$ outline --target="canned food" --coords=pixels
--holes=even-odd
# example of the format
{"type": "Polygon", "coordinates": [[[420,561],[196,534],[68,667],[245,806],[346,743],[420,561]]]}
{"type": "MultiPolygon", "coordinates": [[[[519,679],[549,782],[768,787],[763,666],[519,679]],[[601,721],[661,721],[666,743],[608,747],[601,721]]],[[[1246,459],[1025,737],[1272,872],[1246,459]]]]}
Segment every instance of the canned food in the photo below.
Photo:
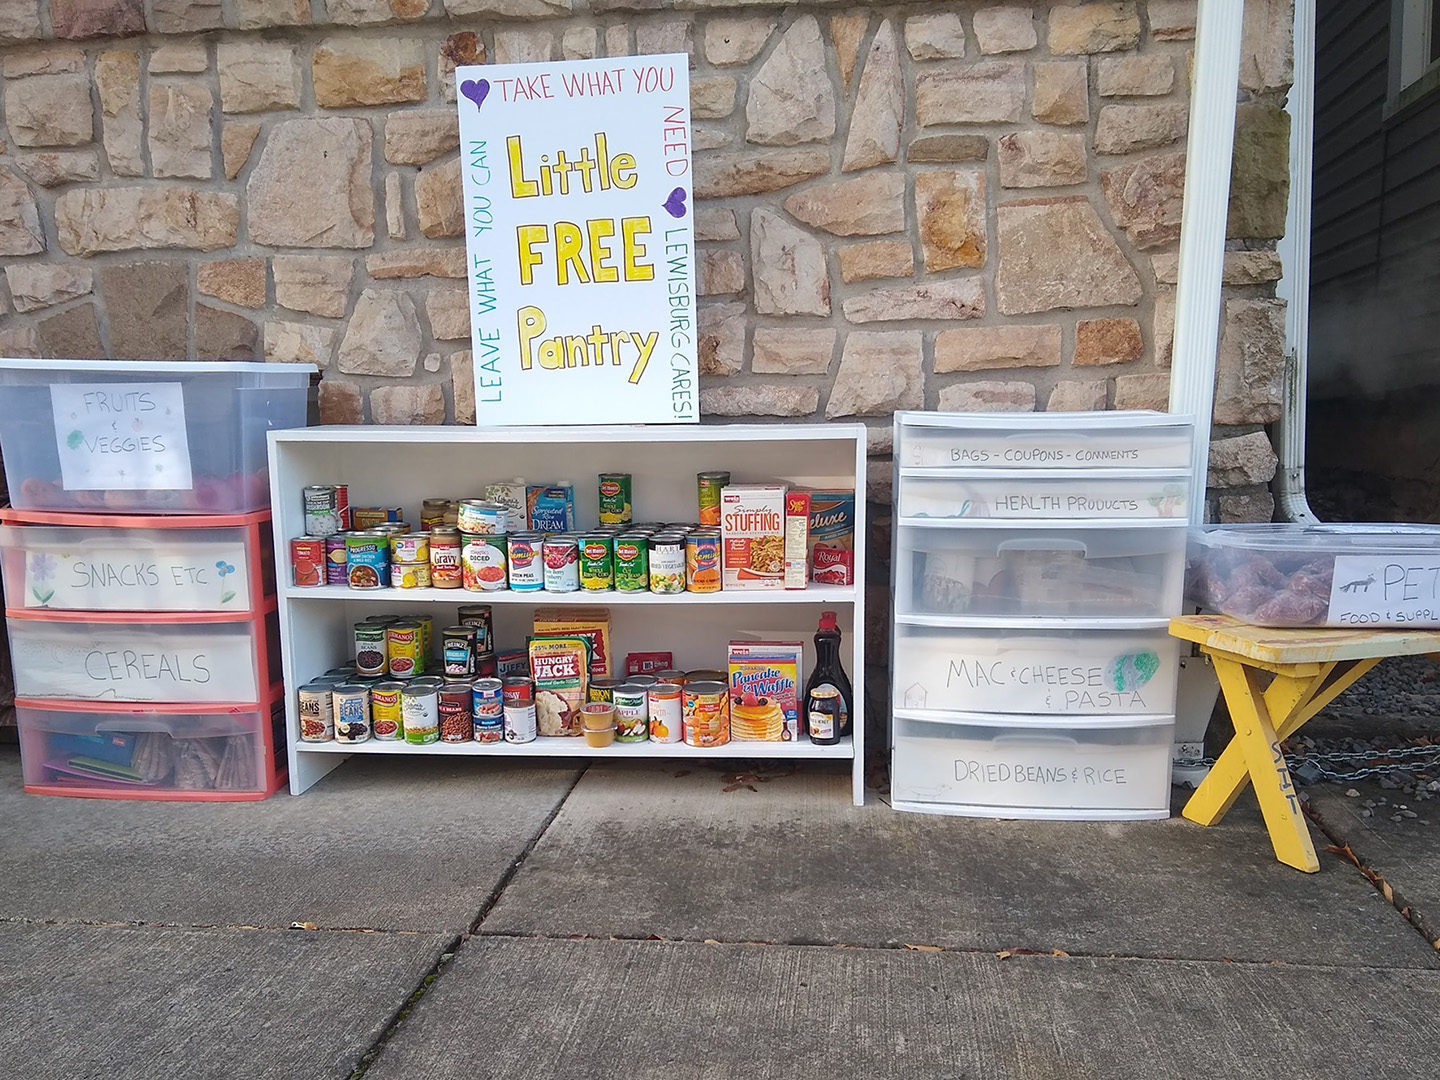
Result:
{"type": "Polygon", "coordinates": [[[721,490],[730,483],[731,474],[727,471],[710,471],[697,474],[697,498],[700,524],[718,527],[721,523],[721,490]]]}
{"type": "Polygon", "coordinates": [[[674,682],[660,682],[648,689],[647,696],[650,741],[664,743],[679,743],[682,737],[683,717],[682,687],[674,682]]]}
{"type": "Polygon", "coordinates": [[[442,684],[438,691],[439,740],[447,743],[470,742],[473,736],[473,718],[471,688],[468,683],[451,682],[442,684]]]}
{"type": "Polygon", "coordinates": [[[627,533],[616,537],[614,544],[614,583],[617,591],[628,592],[643,592],[649,588],[648,565],[648,543],[646,538],[627,533]]]}
{"type": "Polygon", "coordinates": [[[648,565],[649,591],[658,594],[678,594],[686,591],[686,547],[684,538],[673,534],[668,535],[660,534],[650,538],[648,545],[648,565]]]}
{"type": "Polygon", "coordinates": [[[686,672],[686,685],[695,682],[718,682],[724,685],[728,679],[728,673],[717,669],[696,669],[686,672]]]}
{"type": "Polygon", "coordinates": [[[348,533],[346,537],[347,569],[349,587],[357,589],[376,589],[385,587],[389,579],[388,557],[389,551],[388,539],[381,533],[374,531],[348,533]]]}
{"type": "Polygon", "coordinates": [[[477,677],[493,678],[500,677],[495,653],[491,652],[477,653],[475,664],[477,677]]]}
{"type": "Polygon", "coordinates": [[[485,604],[468,604],[458,607],[458,623],[463,626],[472,627],[475,632],[474,651],[478,654],[494,652],[494,637],[491,605],[485,604]]]}
{"type": "Polygon", "coordinates": [[[655,675],[644,673],[637,673],[627,677],[624,681],[631,684],[647,688],[656,684],[660,681],[655,675]]]}
{"type": "Polygon", "coordinates": [[[542,544],[544,590],[554,592],[573,592],[580,588],[578,564],[578,543],[574,538],[561,536],[545,539],[542,544]]]}
{"type": "Polygon", "coordinates": [[[349,531],[353,529],[351,509],[348,496],[348,485],[344,484],[334,484],[336,494],[335,503],[340,531],[349,531]]]}
{"type": "Polygon", "coordinates": [[[654,672],[655,676],[660,683],[673,683],[683,687],[687,680],[686,674],[684,671],[676,669],[668,669],[654,672]]]}
{"type": "Polygon", "coordinates": [[[417,680],[403,688],[401,701],[402,719],[405,741],[413,745],[423,745],[437,742],[439,735],[438,687],[430,684],[429,680],[417,680]]]}
{"type": "Polygon", "coordinates": [[[427,675],[413,680],[407,685],[414,686],[428,686],[437,690],[446,681],[439,676],[427,675]]]}
{"type": "Polygon", "coordinates": [[[432,529],[430,537],[430,557],[432,586],[436,588],[460,588],[462,583],[460,530],[449,527],[432,529]]]}
{"type": "Polygon", "coordinates": [[[327,681],[313,681],[300,687],[298,694],[298,717],[301,741],[309,742],[324,742],[334,738],[333,688],[334,684],[327,681]]]}
{"type": "Polygon", "coordinates": [[[401,701],[404,684],[397,681],[385,681],[377,683],[370,687],[372,732],[374,738],[383,741],[394,741],[403,739],[404,735],[401,701]]]}
{"type": "Polygon", "coordinates": [[[509,569],[509,584],[511,589],[517,591],[538,591],[544,588],[543,560],[541,549],[542,541],[538,533],[513,534],[508,537],[507,550],[509,569]]]}
{"type": "Polygon", "coordinates": [[[591,679],[588,686],[587,695],[589,702],[612,702],[614,689],[622,684],[622,680],[614,678],[591,679]]]}
{"type": "Polygon", "coordinates": [[[317,537],[303,536],[290,540],[290,550],[293,584],[297,587],[317,587],[326,584],[325,563],[325,540],[317,537]]]}
{"type": "Polygon", "coordinates": [[[598,477],[599,509],[598,519],[601,524],[629,524],[633,518],[632,495],[632,478],[630,473],[601,473],[598,477]]]}
{"type": "Polygon", "coordinates": [[[329,585],[348,585],[348,569],[346,543],[345,537],[348,533],[340,532],[324,538],[325,552],[325,582],[329,585]]]}
{"type": "Polygon", "coordinates": [[[475,680],[472,687],[473,711],[473,738],[475,742],[494,743],[504,740],[503,684],[498,678],[480,678],[475,680]]]}
{"type": "Polygon", "coordinates": [[[580,537],[578,541],[578,567],[580,586],[587,591],[610,591],[613,587],[613,537],[602,533],[592,533],[580,537]]]}
{"type": "Polygon", "coordinates": [[[342,743],[357,743],[366,741],[371,737],[369,688],[359,683],[341,683],[332,688],[335,740],[342,743]]]}
{"type": "Polygon", "coordinates": [[[369,677],[383,676],[387,670],[386,624],[361,622],[354,625],[355,661],[352,676],[369,677]]]}
{"type": "Polygon", "coordinates": [[[462,500],[459,505],[458,518],[458,527],[462,533],[475,534],[503,534],[508,532],[508,513],[505,507],[497,503],[480,500],[462,500]]]}
{"type": "Polygon", "coordinates": [[[468,678],[475,676],[475,650],[476,632],[474,627],[461,625],[444,628],[442,632],[442,670],[446,676],[457,678],[468,678]]]}
{"type": "Polygon", "coordinates": [[[406,620],[385,627],[388,673],[393,676],[407,679],[424,673],[426,653],[424,646],[423,628],[418,620],[406,620]]]}
{"type": "Polygon", "coordinates": [[[507,559],[508,538],[505,534],[467,535],[462,537],[461,554],[462,586],[468,591],[496,591],[506,589],[508,584],[507,559]]]}
{"type": "Polygon", "coordinates": [[[392,562],[390,569],[391,586],[395,588],[427,588],[431,586],[431,569],[429,561],[412,563],[392,562]]]}
{"type": "MultiPolygon", "coordinates": [[[[421,520],[421,528],[427,532],[447,524],[447,517],[451,504],[449,498],[425,498],[422,503],[421,520]]],[[[458,513],[458,503],[456,507],[458,513]]]]}
{"type": "Polygon", "coordinates": [[[682,718],[683,738],[686,745],[701,747],[719,746],[729,742],[728,692],[725,682],[688,682],[682,690],[682,718]]]}
{"type": "Polygon", "coordinates": [[[312,485],[304,488],[302,494],[305,529],[307,535],[322,538],[329,536],[341,530],[341,526],[336,487],[332,485],[312,485]]]}
{"type": "Polygon", "coordinates": [[[710,593],[721,591],[721,537],[717,531],[701,530],[687,535],[685,539],[686,587],[688,591],[696,593],[710,593]]]}
{"type": "Polygon", "coordinates": [[[428,565],[430,536],[428,532],[409,532],[392,534],[390,540],[392,561],[409,563],[424,562],[428,565]]]}
{"type": "Polygon", "coordinates": [[[632,682],[615,687],[612,700],[615,713],[616,741],[626,743],[647,741],[649,737],[648,688],[632,682]]]}
{"type": "Polygon", "coordinates": [[[527,677],[511,677],[503,680],[502,685],[504,740],[510,743],[523,743],[533,741],[537,734],[537,715],[532,681],[527,677]]]}
{"type": "Polygon", "coordinates": [[[427,614],[418,614],[405,617],[404,621],[418,622],[421,627],[421,646],[422,656],[426,661],[428,666],[428,660],[434,653],[433,644],[435,636],[434,631],[434,617],[427,614]]]}

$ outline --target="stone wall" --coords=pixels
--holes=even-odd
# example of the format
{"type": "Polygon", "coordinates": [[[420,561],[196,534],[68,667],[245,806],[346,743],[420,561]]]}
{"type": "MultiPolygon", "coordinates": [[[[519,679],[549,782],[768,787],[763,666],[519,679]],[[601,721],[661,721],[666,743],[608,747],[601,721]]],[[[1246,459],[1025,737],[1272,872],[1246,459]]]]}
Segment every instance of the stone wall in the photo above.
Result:
{"type": "MultiPolygon", "coordinates": [[[[438,423],[473,419],[453,78],[455,64],[685,51],[691,54],[704,412],[705,416],[866,420],[882,460],[894,409],[1035,410],[1166,407],[1195,7],[1186,0],[1073,4],[916,3],[882,7],[708,0],[2,0],[0,21],[0,354],[309,361],[322,367],[319,402],[325,422],[438,423]]],[[[1211,484],[1214,514],[1227,519],[1268,518],[1275,459],[1262,429],[1280,410],[1283,312],[1273,293],[1287,182],[1286,118],[1278,107],[1290,77],[1290,0],[1249,0],[1242,75],[1211,484]]],[[[885,502],[889,469],[878,459],[872,495],[885,502]]]]}

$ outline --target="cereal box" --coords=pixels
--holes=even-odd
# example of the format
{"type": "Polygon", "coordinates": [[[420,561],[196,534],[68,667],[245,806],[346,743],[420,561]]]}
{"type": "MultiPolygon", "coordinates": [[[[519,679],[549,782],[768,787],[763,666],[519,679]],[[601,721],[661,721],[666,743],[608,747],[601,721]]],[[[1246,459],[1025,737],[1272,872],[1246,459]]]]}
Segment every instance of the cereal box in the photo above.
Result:
{"type": "Polygon", "coordinates": [[[610,611],[604,607],[554,607],[537,607],[533,614],[532,633],[537,636],[552,635],[576,636],[586,639],[590,649],[590,667],[589,674],[591,678],[608,678],[618,673],[613,670],[612,655],[613,639],[610,611]]]}
{"type": "Polygon", "coordinates": [[[853,490],[827,490],[810,491],[809,549],[812,580],[818,583],[847,585],[854,584],[855,494],[853,490]]]}
{"type": "Polygon", "coordinates": [[[788,590],[803,589],[807,586],[809,577],[809,554],[808,545],[811,508],[810,492],[792,489],[786,494],[784,588],[788,590]]]}
{"type": "Polygon", "coordinates": [[[582,637],[532,637],[528,647],[531,673],[534,680],[538,734],[545,736],[582,736],[581,710],[588,699],[588,644],[582,637]]]}
{"type": "Polygon", "coordinates": [[[785,559],[784,521],[786,486],[774,484],[742,484],[723,487],[721,498],[722,562],[722,590],[783,588],[784,583],[785,559]]]}
{"type": "Polygon", "coordinates": [[[803,643],[796,641],[731,641],[729,645],[729,682],[731,739],[746,741],[796,741],[799,729],[799,697],[801,692],[803,643]]]}

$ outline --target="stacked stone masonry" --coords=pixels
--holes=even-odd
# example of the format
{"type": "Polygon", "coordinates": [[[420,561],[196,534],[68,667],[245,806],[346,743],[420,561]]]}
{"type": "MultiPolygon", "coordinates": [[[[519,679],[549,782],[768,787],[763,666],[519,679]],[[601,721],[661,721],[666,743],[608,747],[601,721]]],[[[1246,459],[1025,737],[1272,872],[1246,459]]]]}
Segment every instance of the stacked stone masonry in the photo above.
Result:
{"type": "MultiPolygon", "coordinates": [[[[889,416],[897,409],[1063,410],[1167,406],[1195,7],[1193,0],[1098,3],[731,4],[717,0],[2,0],[0,17],[0,355],[252,359],[316,363],[323,421],[425,424],[474,420],[453,68],[460,64],[686,52],[691,56],[702,407],[705,416],[866,421],[877,458],[889,454],[889,416]]],[[[1262,429],[1280,413],[1284,310],[1273,294],[1286,206],[1291,0],[1247,0],[1211,475],[1212,517],[1268,518],[1275,456],[1262,429]]]]}

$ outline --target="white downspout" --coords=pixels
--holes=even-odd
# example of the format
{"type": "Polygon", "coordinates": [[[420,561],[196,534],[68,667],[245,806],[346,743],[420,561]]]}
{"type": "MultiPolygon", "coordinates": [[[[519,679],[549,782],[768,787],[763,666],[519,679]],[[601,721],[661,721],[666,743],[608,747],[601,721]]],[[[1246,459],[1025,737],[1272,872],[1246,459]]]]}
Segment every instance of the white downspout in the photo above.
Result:
{"type": "Polygon", "coordinates": [[[1196,498],[1191,498],[1191,524],[1203,523],[1221,308],[1221,290],[1243,20],[1243,0],[1199,0],[1183,201],[1169,411],[1194,416],[1196,431],[1190,467],[1196,498]]]}

